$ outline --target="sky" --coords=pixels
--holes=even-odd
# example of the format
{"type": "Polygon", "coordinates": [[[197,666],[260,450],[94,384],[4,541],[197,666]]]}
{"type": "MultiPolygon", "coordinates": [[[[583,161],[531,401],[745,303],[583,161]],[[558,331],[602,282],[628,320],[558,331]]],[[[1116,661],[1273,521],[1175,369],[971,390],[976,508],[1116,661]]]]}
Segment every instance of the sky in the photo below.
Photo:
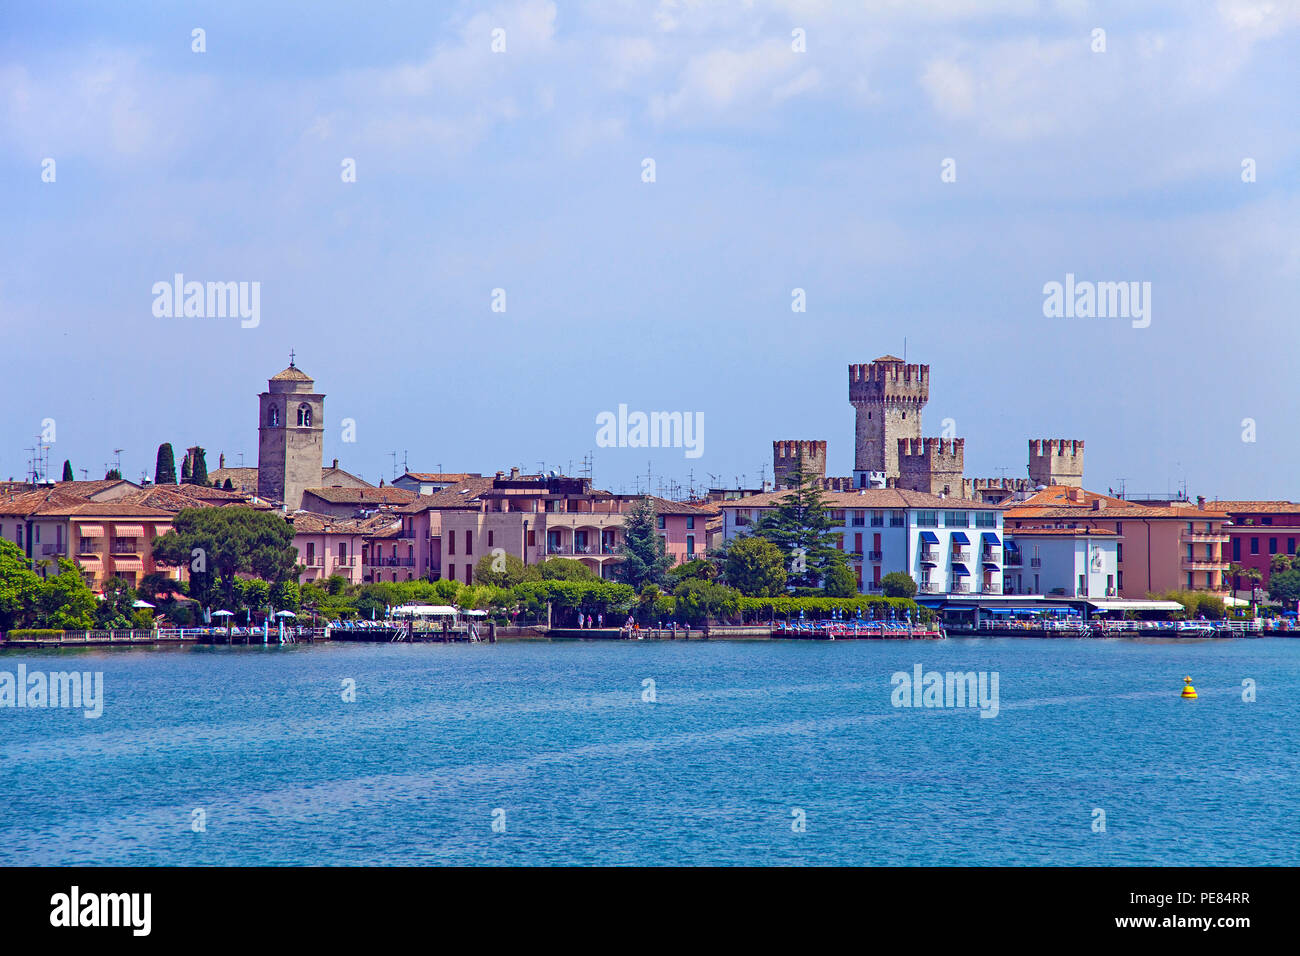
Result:
{"type": "Polygon", "coordinates": [[[66,458],[95,478],[119,455],[125,477],[151,476],[158,443],[204,446],[209,463],[256,465],[257,395],[293,353],[325,397],[324,457],[376,483],[398,471],[580,470],[588,454],[597,487],[750,485],[770,476],[773,439],[826,439],[830,474],[849,475],[855,462],[846,366],[890,353],[932,366],[924,434],[963,436],[968,477],[1024,476],[1028,438],[1085,439],[1087,487],[1233,498],[1300,498],[1295,418],[1300,260],[1300,0],[1093,3],[1082,0],[711,0],[310,3],[49,3],[0,6],[0,317],[9,363],[0,381],[0,477],[21,478],[43,431],[55,475],[66,458]],[[682,448],[597,447],[597,417],[620,407],[703,416],[699,457],[682,448]],[[158,316],[154,286],[182,273],[187,281],[259,283],[256,326],[228,316],[158,316]],[[1150,283],[1149,325],[1122,317],[1046,316],[1044,286],[1075,281],[1150,283]]]}

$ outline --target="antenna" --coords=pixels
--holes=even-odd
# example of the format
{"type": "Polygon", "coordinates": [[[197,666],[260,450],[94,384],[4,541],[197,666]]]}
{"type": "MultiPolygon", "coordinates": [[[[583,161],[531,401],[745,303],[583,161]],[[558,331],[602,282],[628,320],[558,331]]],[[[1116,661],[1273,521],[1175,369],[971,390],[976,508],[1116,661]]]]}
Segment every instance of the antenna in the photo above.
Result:
{"type": "Polygon", "coordinates": [[[395,450],[389,453],[390,456],[393,460],[393,477],[397,477],[397,453],[395,450]]]}

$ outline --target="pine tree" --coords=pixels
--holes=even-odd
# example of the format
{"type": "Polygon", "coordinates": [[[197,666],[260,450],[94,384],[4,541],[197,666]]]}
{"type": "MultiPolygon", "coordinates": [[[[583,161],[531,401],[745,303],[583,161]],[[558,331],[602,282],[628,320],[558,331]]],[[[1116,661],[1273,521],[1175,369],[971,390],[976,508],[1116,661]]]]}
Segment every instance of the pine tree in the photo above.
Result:
{"type": "Polygon", "coordinates": [[[63,464],[62,481],[71,481],[75,480],[73,470],[69,460],[65,460],[63,464]]]}
{"type": "Polygon", "coordinates": [[[835,547],[831,519],[815,474],[804,471],[801,460],[790,479],[791,489],[755,526],[753,533],[770,541],[785,555],[789,586],[819,588],[832,568],[847,561],[846,555],[835,547]]]}
{"type": "Polygon", "coordinates": [[[615,573],[618,580],[631,586],[638,591],[647,584],[664,585],[671,560],[667,555],[664,540],[657,531],[656,511],[649,497],[644,497],[633,506],[624,519],[622,553],[623,560],[616,566],[615,573]]]}
{"type": "Polygon", "coordinates": [[[154,485],[172,485],[176,483],[176,475],[173,449],[171,443],[163,443],[158,447],[156,461],[154,485]]]}

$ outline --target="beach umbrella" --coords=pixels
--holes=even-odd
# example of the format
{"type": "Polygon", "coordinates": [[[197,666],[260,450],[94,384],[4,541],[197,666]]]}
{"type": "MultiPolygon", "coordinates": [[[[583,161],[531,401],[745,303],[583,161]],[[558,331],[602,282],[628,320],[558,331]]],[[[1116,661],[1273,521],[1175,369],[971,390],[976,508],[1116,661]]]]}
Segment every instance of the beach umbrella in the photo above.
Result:
{"type": "Polygon", "coordinates": [[[138,599],[133,602],[133,607],[138,609],[147,608],[153,608],[154,605],[143,600],[138,599]]]}
{"type": "Polygon", "coordinates": [[[211,617],[230,617],[234,616],[234,612],[220,608],[219,610],[211,612],[211,617]]]}
{"type": "Polygon", "coordinates": [[[287,610],[283,610],[276,612],[275,616],[282,618],[296,618],[296,614],[294,612],[287,610]]]}

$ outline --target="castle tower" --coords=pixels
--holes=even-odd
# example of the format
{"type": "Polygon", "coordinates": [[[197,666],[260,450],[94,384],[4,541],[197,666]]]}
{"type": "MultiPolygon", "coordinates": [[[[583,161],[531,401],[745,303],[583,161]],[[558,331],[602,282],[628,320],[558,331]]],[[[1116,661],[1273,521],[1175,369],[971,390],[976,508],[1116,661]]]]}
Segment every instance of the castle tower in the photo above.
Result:
{"type": "Polygon", "coordinates": [[[773,468],[775,488],[779,490],[792,484],[794,475],[801,462],[805,477],[810,476],[823,480],[826,475],[827,442],[823,440],[773,441],[773,468]]]}
{"type": "Polygon", "coordinates": [[[314,381],[295,366],[291,355],[290,366],[268,380],[268,390],[259,395],[258,496],[282,503],[291,511],[300,509],[304,490],[320,486],[323,461],[323,413],[324,395],[314,392],[314,381]]]}
{"type": "Polygon", "coordinates": [[[1084,440],[1036,439],[1028,442],[1028,470],[1031,481],[1034,485],[1083,487],[1084,450],[1084,440]]]}
{"type": "Polygon", "coordinates": [[[897,487],[936,495],[941,494],[957,497],[965,497],[964,472],[964,439],[915,438],[898,440],[896,451],[900,471],[897,487]]]}
{"type": "Polygon", "coordinates": [[[898,443],[900,439],[920,439],[922,432],[922,410],[928,401],[929,365],[909,365],[894,356],[886,355],[870,363],[849,365],[849,383],[850,401],[856,412],[855,473],[881,473],[887,478],[899,476],[898,443]]]}

